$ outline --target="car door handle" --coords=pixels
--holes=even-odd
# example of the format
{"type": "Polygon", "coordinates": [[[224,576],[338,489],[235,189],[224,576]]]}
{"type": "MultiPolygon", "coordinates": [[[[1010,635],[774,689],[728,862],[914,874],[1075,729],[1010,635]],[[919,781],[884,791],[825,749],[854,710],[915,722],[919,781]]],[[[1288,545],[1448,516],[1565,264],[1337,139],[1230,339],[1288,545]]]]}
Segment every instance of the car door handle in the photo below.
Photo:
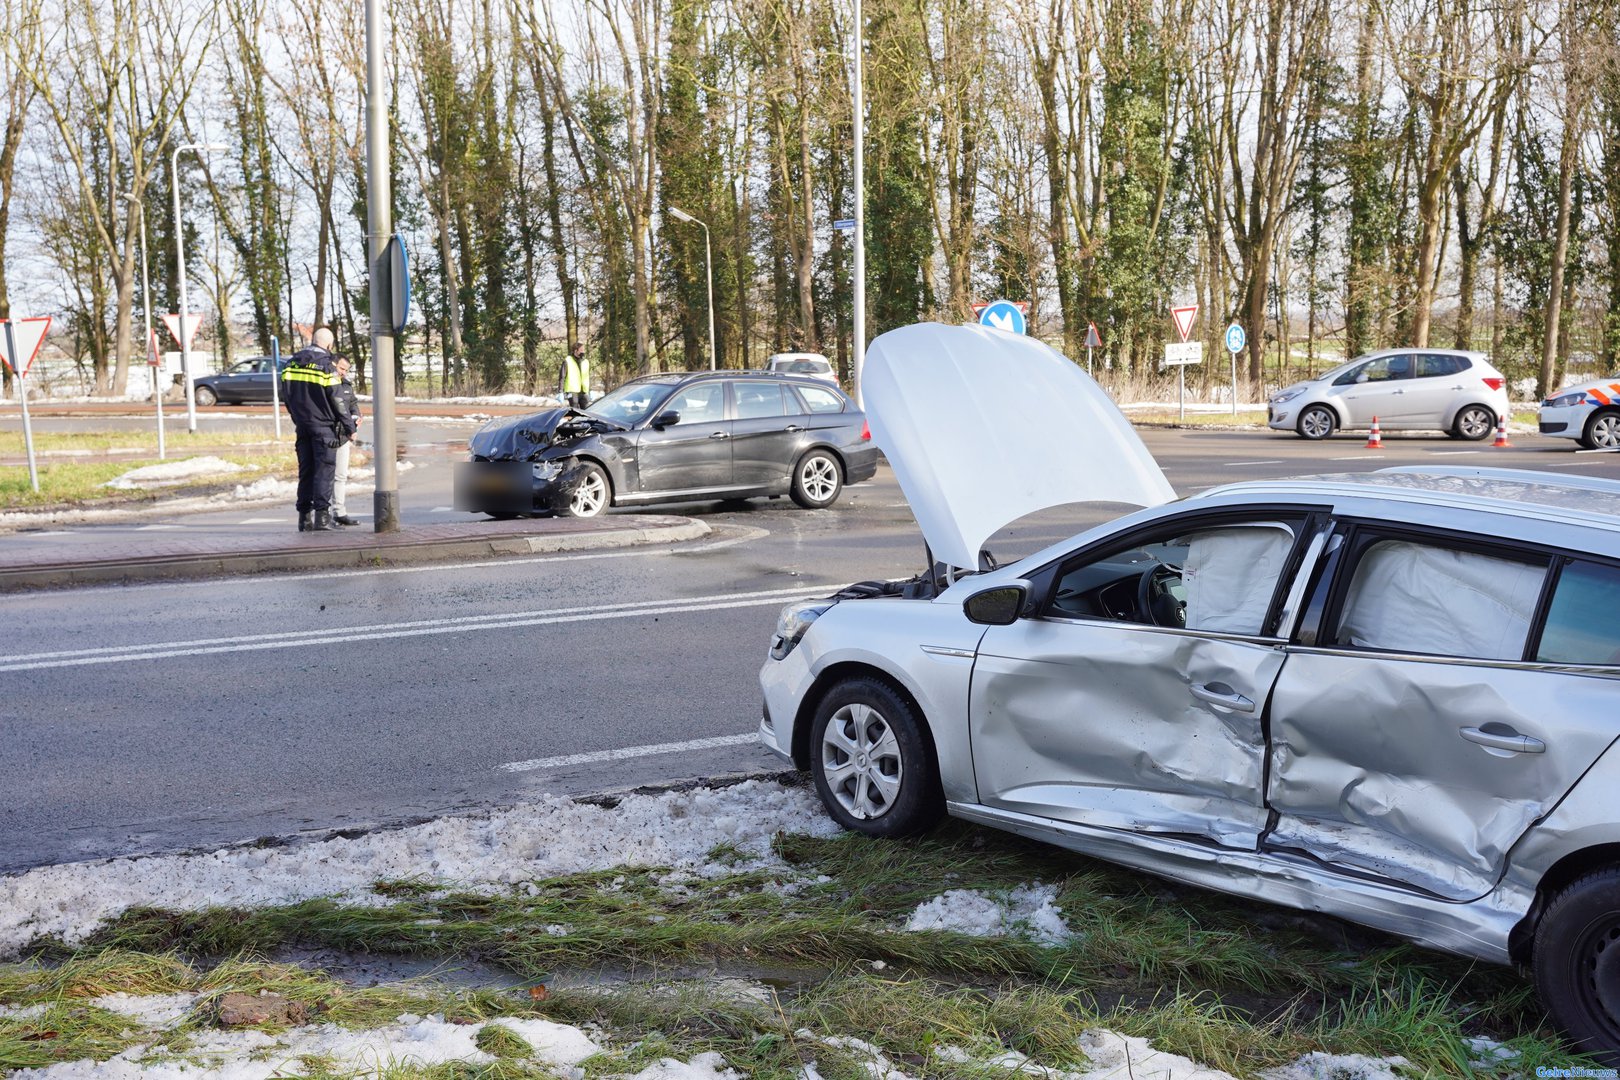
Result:
{"type": "Polygon", "coordinates": [[[729,433],[722,431],[712,432],[709,437],[712,439],[726,439],[730,437],[729,433]]]}
{"type": "Polygon", "coordinates": [[[1459,731],[1460,736],[1466,740],[1488,748],[1516,753],[1524,753],[1537,754],[1545,752],[1546,744],[1541,740],[1515,732],[1510,728],[1505,732],[1492,732],[1476,727],[1461,727],[1459,731]]]}
{"type": "Polygon", "coordinates": [[[803,429],[798,425],[788,425],[785,430],[787,433],[794,433],[803,429]]]}
{"type": "Polygon", "coordinates": [[[1193,696],[1207,703],[1236,711],[1249,713],[1254,711],[1255,702],[1223,683],[1193,684],[1190,689],[1193,696]]]}

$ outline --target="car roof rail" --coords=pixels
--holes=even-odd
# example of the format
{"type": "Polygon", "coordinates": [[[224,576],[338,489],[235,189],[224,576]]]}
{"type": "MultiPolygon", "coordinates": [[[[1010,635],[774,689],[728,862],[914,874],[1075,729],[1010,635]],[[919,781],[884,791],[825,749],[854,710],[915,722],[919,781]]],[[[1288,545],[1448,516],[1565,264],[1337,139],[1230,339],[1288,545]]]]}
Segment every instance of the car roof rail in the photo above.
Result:
{"type": "Polygon", "coordinates": [[[1525,469],[1477,466],[1403,465],[1384,468],[1375,471],[1387,474],[1411,474],[1536,484],[1552,487],[1616,494],[1620,494],[1620,480],[1597,477],[1579,476],[1525,469]]]}

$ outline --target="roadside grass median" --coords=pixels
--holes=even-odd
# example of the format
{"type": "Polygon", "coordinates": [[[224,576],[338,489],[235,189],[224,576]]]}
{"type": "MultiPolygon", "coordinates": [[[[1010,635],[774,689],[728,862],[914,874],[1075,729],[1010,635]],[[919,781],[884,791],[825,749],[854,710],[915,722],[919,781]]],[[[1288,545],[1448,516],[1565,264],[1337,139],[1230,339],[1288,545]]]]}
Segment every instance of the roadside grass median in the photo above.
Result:
{"type": "MultiPolygon", "coordinates": [[[[1424,951],[1325,917],[1216,896],[954,821],[913,842],[777,834],[767,866],[720,848],[698,870],[628,866],[490,886],[414,878],[379,881],[362,901],[315,900],[262,908],[128,911],[76,946],[36,939],[23,962],[0,966],[0,1071],[142,1050],[184,1058],[217,1023],[222,994],[273,995],[297,1004],[311,1022],[364,1032],[422,1017],[471,1028],[480,1060],[455,1066],[393,1062],[377,1075],[396,1077],[568,1075],[539,1063],[523,1032],[486,1026],[504,1016],[575,1026],[601,1047],[577,1064],[586,1077],[629,1076],[669,1059],[763,1077],[838,1080],[1082,1075],[1114,1053],[1175,1055],[1246,1078],[1320,1052],[1380,1059],[1384,1073],[1337,1066],[1340,1077],[1533,1075],[1538,1064],[1569,1065],[1521,974],[1424,951]],[[329,957],[408,957],[502,972],[502,986],[455,985],[433,979],[359,987],[320,967],[329,957]],[[117,1023],[112,995],[181,995],[184,1018],[164,1028],[117,1023]],[[978,926],[961,912],[1002,912],[978,926]]],[[[352,1063],[308,1058],[306,1075],[353,1075],[352,1063]]]]}
{"type": "MultiPolygon", "coordinates": [[[[154,436],[124,432],[92,432],[80,434],[35,434],[36,461],[40,490],[34,493],[26,463],[0,466],[0,510],[29,510],[76,507],[107,507],[140,504],[161,498],[209,492],[226,482],[241,482],[268,476],[295,476],[296,467],[290,435],[279,442],[259,432],[169,433],[166,442],[166,458],[159,460],[154,436]],[[176,462],[203,455],[214,456],[250,471],[198,478],[156,488],[120,490],[105,485],[133,469],[176,462]]],[[[26,455],[21,432],[0,432],[0,455],[13,461],[26,455]]]]}

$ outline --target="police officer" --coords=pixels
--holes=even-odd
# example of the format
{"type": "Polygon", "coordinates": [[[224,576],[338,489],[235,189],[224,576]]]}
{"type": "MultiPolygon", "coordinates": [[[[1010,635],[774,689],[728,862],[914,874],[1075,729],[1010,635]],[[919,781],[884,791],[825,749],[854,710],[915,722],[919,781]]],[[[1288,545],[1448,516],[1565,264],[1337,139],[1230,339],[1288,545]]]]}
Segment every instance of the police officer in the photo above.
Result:
{"type": "Polygon", "coordinates": [[[575,408],[583,409],[587,403],[589,384],[589,363],[585,356],[585,347],[583,343],[575,342],[569,355],[565,356],[560,373],[560,392],[565,402],[575,408]]]}
{"type": "Polygon", "coordinates": [[[335,339],[329,328],[317,328],[310,346],[293,355],[281,374],[282,398],[295,427],[299,474],[296,506],[299,517],[299,531],[334,531],[339,528],[330,515],[337,448],[354,433],[354,424],[338,399],[338,377],[331,349],[335,339]]]}

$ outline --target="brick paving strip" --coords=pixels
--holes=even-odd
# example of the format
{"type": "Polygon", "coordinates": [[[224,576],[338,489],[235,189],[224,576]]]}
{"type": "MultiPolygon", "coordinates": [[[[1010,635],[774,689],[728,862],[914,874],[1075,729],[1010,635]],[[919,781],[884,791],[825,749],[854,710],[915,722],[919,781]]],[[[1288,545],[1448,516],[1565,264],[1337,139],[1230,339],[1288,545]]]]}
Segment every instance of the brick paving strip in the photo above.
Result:
{"type": "Polygon", "coordinates": [[[7,553],[0,547],[0,591],[71,585],[204,577],[213,575],[391,566],[442,560],[539,554],[697,540],[710,534],[709,526],[685,517],[636,514],[589,519],[549,518],[422,525],[382,534],[353,529],[319,533],[289,533],[284,541],[264,537],[170,536],[121,543],[111,552],[106,544],[74,545],[69,538],[49,551],[7,553]]]}

